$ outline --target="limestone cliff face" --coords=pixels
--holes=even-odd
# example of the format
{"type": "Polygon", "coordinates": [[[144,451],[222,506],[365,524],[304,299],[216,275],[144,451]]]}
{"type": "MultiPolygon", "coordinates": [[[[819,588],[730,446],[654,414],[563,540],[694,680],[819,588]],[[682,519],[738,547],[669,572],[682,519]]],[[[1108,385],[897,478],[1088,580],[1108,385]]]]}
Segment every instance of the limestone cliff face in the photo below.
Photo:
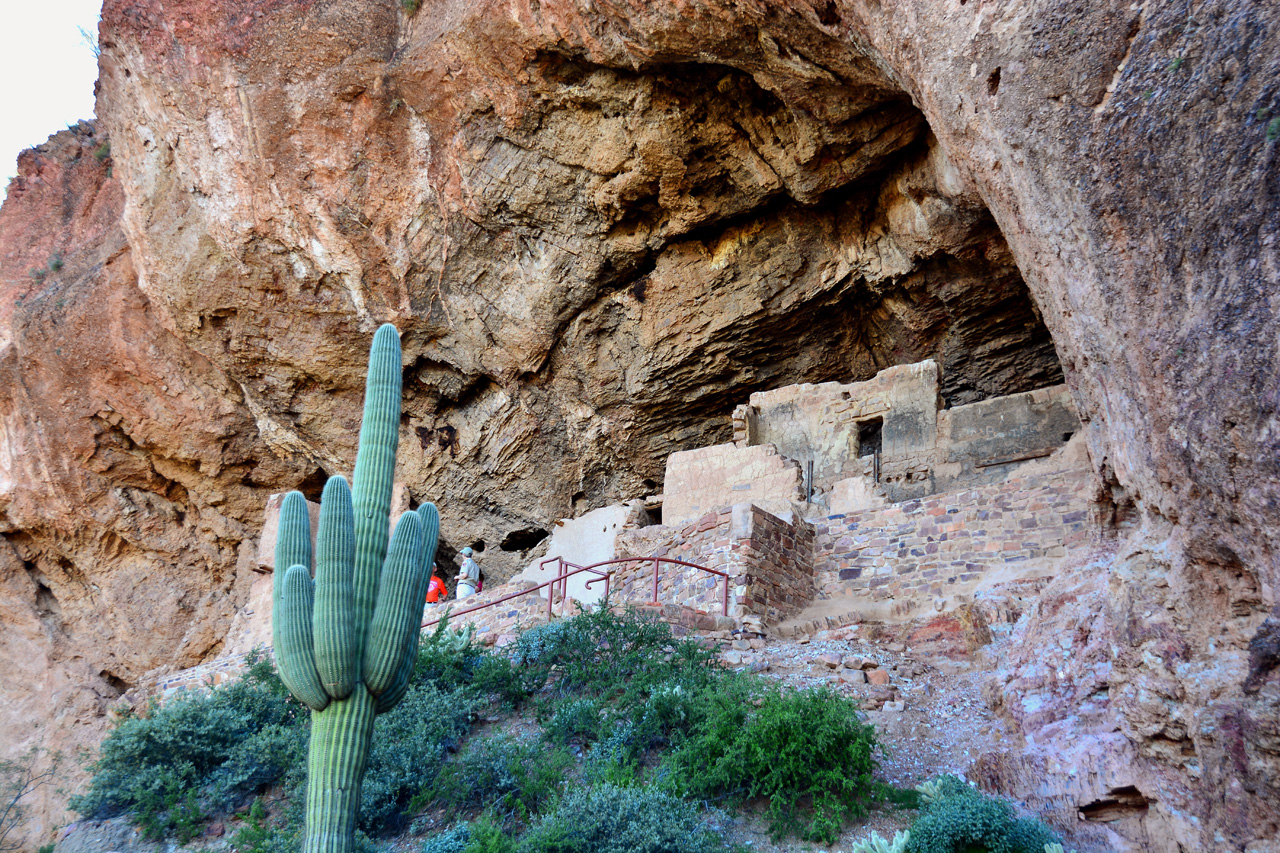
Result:
{"type": "MultiPolygon", "coordinates": [[[[0,685],[0,724],[6,757],[37,744],[64,753],[63,777],[71,789],[81,776],[75,751],[100,741],[111,704],[140,684],[143,674],[158,667],[191,665],[217,652],[243,595],[238,588],[254,563],[254,525],[266,497],[284,480],[298,480],[306,470],[264,447],[234,385],[222,371],[163,328],[138,284],[132,256],[119,225],[123,196],[100,132],[84,123],[23,156],[0,217],[0,271],[3,277],[0,418],[0,655],[6,666],[0,685]]],[[[42,831],[56,821],[66,795],[43,787],[42,831]]]]}
{"type": "Polygon", "coordinates": [[[391,0],[106,0],[97,129],[61,135],[27,158],[0,216],[3,301],[5,586],[6,644],[24,643],[29,669],[5,677],[14,717],[43,718],[49,678],[81,697],[58,729],[99,727],[102,705],[150,671],[210,656],[249,587],[252,542],[267,493],[298,487],[313,495],[353,461],[367,336],[382,321],[404,332],[406,394],[401,469],[414,499],[440,502],[447,550],[482,540],[497,578],[519,565],[522,532],[615,499],[658,491],[667,453],[727,438],[730,409],[753,391],[797,381],[866,379],[885,366],[933,357],[942,365],[944,398],[956,404],[1067,380],[1086,424],[1102,502],[1114,506],[1123,548],[1060,582],[1096,590],[1037,610],[1006,664],[1046,713],[1010,713],[1042,749],[1069,742],[1103,770],[1074,776],[1061,766],[992,769],[1010,790],[1068,812],[1131,785],[1148,805],[1132,822],[1159,849],[1242,848],[1280,821],[1274,633],[1280,512],[1276,217],[1278,17],[1260,4],[941,4],[838,0],[680,3],[440,0],[409,17],[391,0]],[[1044,661],[1026,650],[1067,636],[1095,666],[1032,673],[1044,661]],[[33,280],[57,251],[64,266],[33,280]],[[1081,696],[1098,705],[1081,723],[1081,696]]]}

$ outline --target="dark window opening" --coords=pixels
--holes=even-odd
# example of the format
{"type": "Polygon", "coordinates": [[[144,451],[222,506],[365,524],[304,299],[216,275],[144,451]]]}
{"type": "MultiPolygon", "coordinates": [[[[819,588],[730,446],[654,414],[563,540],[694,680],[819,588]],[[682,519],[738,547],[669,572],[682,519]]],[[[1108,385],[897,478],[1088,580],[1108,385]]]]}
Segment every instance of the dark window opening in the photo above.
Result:
{"type": "Polygon", "coordinates": [[[858,423],[859,456],[874,455],[879,455],[882,451],[883,418],[876,418],[858,423]]]}
{"type": "Polygon", "coordinates": [[[1064,432],[1063,435],[1063,442],[1064,444],[1070,441],[1074,435],[1074,432],[1064,432]]]}
{"type": "Polygon", "coordinates": [[[511,531],[504,537],[499,546],[501,550],[507,552],[528,550],[543,541],[550,534],[546,529],[530,527],[511,531]]]}
{"type": "Polygon", "coordinates": [[[486,544],[484,540],[481,539],[473,541],[470,545],[474,552],[479,553],[483,553],[485,550],[486,544]]]}

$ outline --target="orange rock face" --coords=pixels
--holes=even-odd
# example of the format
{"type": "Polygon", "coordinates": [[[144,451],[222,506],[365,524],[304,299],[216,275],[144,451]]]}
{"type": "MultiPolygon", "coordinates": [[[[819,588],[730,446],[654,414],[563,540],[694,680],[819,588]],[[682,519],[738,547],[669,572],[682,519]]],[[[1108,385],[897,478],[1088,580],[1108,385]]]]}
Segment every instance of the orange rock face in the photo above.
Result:
{"type": "Polygon", "coordinates": [[[369,333],[386,320],[403,330],[406,390],[400,473],[414,500],[440,503],[446,552],[483,540],[495,581],[525,560],[502,541],[593,506],[658,490],[667,453],[728,439],[730,409],[751,391],[801,381],[865,379],[886,365],[937,358],[951,403],[1067,381],[1086,425],[1101,504],[1113,511],[1118,550],[1047,590],[1002,664],[1019,693],[991,695],[1041,750],[1080,759],[991,776],[1012,793],[1097,816],[1143,802],[1098,831],[1154,849],[1242,849],[1280,824],[1280,761],[1272,728],[1280,706],[1274,638],[1280,516],[1277,279],[1276,13],[1237,1],[1194,12],[1168,4],[883,3],[876,0],[696,0],[687,3],[440,0],[410,17],[392,2],[106,0],[97,126],[60,134],[24,159],[0,216],[0,338],[5,657],[20,662],[0,680],[10,752],[48,730],[50,744],[86,743],[102,729],[106,704],[160,670],[212,657],[251,587],[254,542],[267,494],[299,486],[314,498],[326,475],[350,471],[369,333]],[[1039,650],[1063,644],[1071,664],[1049,670],[1039,650]]]}

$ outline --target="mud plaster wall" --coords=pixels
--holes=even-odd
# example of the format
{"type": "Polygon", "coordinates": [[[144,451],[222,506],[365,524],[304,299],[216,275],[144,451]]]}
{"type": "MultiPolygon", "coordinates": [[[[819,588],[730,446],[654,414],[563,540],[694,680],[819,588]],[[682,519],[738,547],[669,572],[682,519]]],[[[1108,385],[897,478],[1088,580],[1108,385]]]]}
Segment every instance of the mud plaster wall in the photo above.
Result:
{"type": "Polygon", "coordinates": [[[782,511],[801,498],[801,471],[795,462],[782,456],[772,444],[764,444],[740,448],[730,443],[670,454],[666,464],[663,522],[668,526],[680,527],[716,509],[742,502],[749,502],[782,511]]]}
{"type": "Polygon", "coordinates": [[[750,395],[749,406],[754,414],[754,429],[747,429],[747,445],[772,443],[781,455],[805,465],[812,461],[814,492],[827,492],[840,479],[862,475],[859,425],[875,418],[882,419],[882,482],[892,490],[899,476],[907,482],[927,477],[937,436],[936,422],[939,403],[939,374],[936,362],[930,361],[892,367],[863,382],[844,384],[835,382],[793,385],[750,395]]]}

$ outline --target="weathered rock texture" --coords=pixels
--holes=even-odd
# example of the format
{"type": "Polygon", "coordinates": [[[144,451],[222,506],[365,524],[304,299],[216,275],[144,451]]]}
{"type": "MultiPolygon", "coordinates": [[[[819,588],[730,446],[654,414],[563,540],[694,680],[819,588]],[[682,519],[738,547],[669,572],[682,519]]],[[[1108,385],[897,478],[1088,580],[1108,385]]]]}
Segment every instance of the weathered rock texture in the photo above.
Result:
{"type": "MultiPolygon", "coordinates": [[[[27,156],[0,217],[4,299],[3,510],[7,544],[4,642],[26,656],[4,679],[5,714],[70,731],[99,729],[102,705],[149,670],[208,658],[250,586],[252,541],[266,494],[297,486],[310,493],[353,461],[367,336],[383,320],[404,331],[406,394],[400,473],[415,499],[440,502],[449,547],[484,540],[495,577],[522,563],[519,552],[493,553],[500,540],[592,506],[658,489],[666,453],[728,440],[730,408],[748,392],[798,381],[866,379],[886,365],[936,358],[950,403],[1068,382],[1088,433],[1100,500],[1140,519],[1121,559],[1097,564],[1109,605],[1094,624],[1112,688],[1098,712],[1133,756],[1127,781],[1151,804],[1137,821],[1155,849],[1235,849],[1274,833],[1280,812],[1275,623],[1280,507],[1277,263],[1277,12],[1263,3],[883,3],[878,0],[610,0],[438,0],[409,18],[393,0],[107,0],[103,13],[98,137],[111,137],[111,159],[98,163],[84,129],[27,156]],[[27,274],[57,250],[66,264],[37,284],[27,274]],[[76,700],[53,701],[37,680],[62,682],[76,700]]],[[[1040,746],[1078,739],[1069,700],[1060,718],[1019,717],[1040,746]]],[[[1074,781],[1079,805],[1104,798],[1117,781],[1100,772],[1074,781]]],[[[1089,642],[1033,623],[1025,636],[1089,642]]],[[[1010,790],[1026,795],[1027,776],[1009,774],[1010,790]]]]}

